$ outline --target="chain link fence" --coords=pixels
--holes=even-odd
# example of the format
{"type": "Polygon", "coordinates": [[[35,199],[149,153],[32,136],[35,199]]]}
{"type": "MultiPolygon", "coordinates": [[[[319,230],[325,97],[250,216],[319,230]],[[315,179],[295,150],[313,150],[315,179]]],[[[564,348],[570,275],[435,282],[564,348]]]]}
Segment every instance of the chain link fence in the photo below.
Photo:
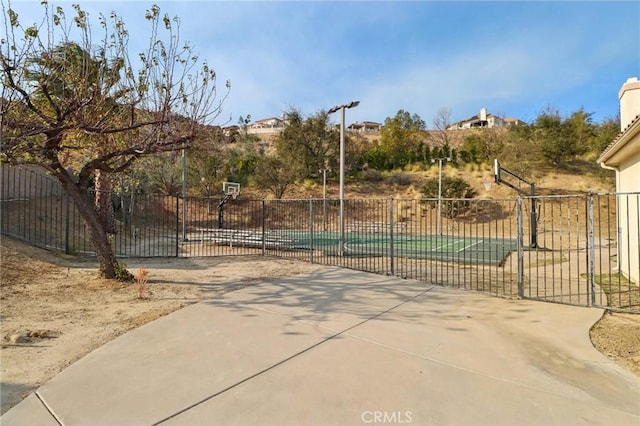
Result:
{"type": "MultiPolygon", "coordinates": [[[[583,306],[594,306],[640,313],[640,237],[640,193],[586,193],[577,195],[522,197],[507,199],[346,199],[342,216],[339,199],[253,200],[240,198],[223,203],[217,198],[182,197],[151,194],[112,194],[118,232],[110,238],[117,257],[169,257],[222,256],[259,254],[343,267],[491,294],[498,297],[523,298],[583,306]]],[[[72,202],[56,181],[36,170],[3,166],[0,200],[2,212],[0,223],[2,233],[44,248],[77,255],[94,255],[93,249],[83,221],[72,202]]]]}

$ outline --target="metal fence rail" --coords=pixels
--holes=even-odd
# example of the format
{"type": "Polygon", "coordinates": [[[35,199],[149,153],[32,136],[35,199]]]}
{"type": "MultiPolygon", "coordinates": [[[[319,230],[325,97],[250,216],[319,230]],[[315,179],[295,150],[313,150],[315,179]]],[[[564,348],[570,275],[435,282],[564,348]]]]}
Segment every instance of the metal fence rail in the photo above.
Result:
{"type": "MultiPolygon", "coordinates": [[[[3,167],[0,168],[2,181],[0,188],[0,229],[3,234],[25,241],[36,246],[69,254],[94,256],[95,252],[83,219],[72,201],[58,182],[38,169],[3,167]]],[[[116,223],[116,233],[110,236],[116,257],[169,257],[178,255],[178,234],[176,230],[177,223],[178,199],[172,196],[132,194],[112,194],[116,223]]]]}
{"type": "MultiPolygon", "coordinates": [[[[513,199],[348,199],[344,201],[344,238],[340,238],[340,202],[334,199],[262,200],[237,199],[221,204],[219,199],[141,194],[112,194],[118,231],[111,237],[114,250],[118,257],[160,257],[219,256],[261,254],[349,268],[482,292],[501,297],[522,298],[584,306],[595,306],[640,313],[640,246],[639,229],[640,193],[590,194],[563,196],[520,197],[513,199]],[[532,203],[536,203],[537,217],[531,220],[532,203]],[[340,251],[339,240],[345,241],[340,251]]],[[[36,170],[3,167],[2,172],[0,228],[3,233],[44,248],[82,255],[93,255],[93,249],[83,221],[75,207],[56,181],[36,170]]]]}

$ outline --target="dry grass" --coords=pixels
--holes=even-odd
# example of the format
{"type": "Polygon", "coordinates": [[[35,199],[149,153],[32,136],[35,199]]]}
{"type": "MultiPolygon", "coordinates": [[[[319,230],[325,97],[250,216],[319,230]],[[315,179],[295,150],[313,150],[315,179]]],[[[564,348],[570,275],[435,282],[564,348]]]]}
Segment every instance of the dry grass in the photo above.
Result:
{"type": "Polygon", "coordinates": [[[148,283],[149,271],[143,268],[139,268],[134,275],[134,281],[138,300],[139,299],[144,299],[147,297],[148,287],[148,283]]]}
{"type": "Polygon", "coordinates": [[[612,308],[623,307],[627,308],[640,306],[640,287],[621,274],[617,273],[618,274],[611,274],[595,275],[595,281],[603,290],[607,296],[609,304],[612,308]]]}

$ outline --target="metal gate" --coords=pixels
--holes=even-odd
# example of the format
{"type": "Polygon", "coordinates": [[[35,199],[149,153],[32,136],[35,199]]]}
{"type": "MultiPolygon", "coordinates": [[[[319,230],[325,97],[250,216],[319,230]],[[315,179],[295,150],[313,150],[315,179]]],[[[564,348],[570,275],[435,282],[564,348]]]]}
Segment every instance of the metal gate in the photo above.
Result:
{"type": "MultiPolygon", "coordinates": [[[[267,200],[235,199],[221,205],[218,199],[134,193],[112,194],[118,231],[111,237],[114,250],[119,257],[183,257],[198,256],[269,255],[413,279],[510,298],[524,298],[568,304],[640,312],[640,237],[640,193],[616,193],[528,197],[505,199],[346,199],[342,210],[337,199],[267,200]]],[[[36,170],[3,167],[2,172],[0,229],[3,233],[41,247],[78,255],[94,255],[83,221],[72,203],[56,181],[36,170]]]]}

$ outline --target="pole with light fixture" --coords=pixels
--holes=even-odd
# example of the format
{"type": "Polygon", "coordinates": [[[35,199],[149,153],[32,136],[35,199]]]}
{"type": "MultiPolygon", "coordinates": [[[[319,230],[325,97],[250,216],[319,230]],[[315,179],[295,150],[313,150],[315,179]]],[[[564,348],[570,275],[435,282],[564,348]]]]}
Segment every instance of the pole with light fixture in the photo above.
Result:
{"type": "Polygon", "coordinates": [[[442,236],[441,221],[441,215],[442,193],[442,162],[446,160],[447,161],[451,161],[450,156],[445,158],[440,158],[432,159],[432,163],[435,163],[436,159],[438,162],[438,174],[439,178],[438,183],[438,192],[437,213],[437,234],[442,236]]]}
{"type": "Polygon", "coordinates": [[[329,115],[340,110],[341,112],[340,137],[340,159],[339,182],[340,219],[338,249],[338,256],[344,256],[344,173],[345,151],[345,109],[356,107],[359,105],[360,101],[353,101],[349,103],[333,107],[327,111],[329,115]]]}

